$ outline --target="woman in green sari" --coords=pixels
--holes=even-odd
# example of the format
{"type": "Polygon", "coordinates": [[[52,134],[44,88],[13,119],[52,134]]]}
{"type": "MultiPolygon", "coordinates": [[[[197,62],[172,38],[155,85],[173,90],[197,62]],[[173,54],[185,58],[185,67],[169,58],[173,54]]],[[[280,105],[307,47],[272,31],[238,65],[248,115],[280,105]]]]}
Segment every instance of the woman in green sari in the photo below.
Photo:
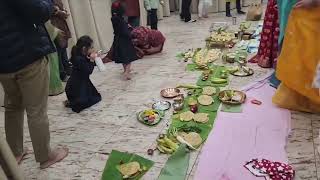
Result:
{"type": "MultiPolygon", "coordinates": [[[[49,95],[52,96],[58,95],[64,92],[64,88],[62,82],[60,78],[59,65],[59,58],[57,53],[56,52],[48,55],[50,72],[50,78],[49,91],[49,95]]],[[[59,30],[52,25],[51,22],[47,22],[46,25],[46,27],[50,36],[52,42],[55,40],[59,33],[59,30]]]]}
{"type": "MultiPolygon", "coordinates": [[[[286,27],[288,22],[288,18],[292,9],[297,2],[297,0],[277,0],[278,9],[279,13],[279,24],[280,32],[278,41],[279,45],[279,52],[281,52],[282,43],[285,35],[286,27]]],[[[272,86],[277,88],[281,82],[276,78],[276,74],[274,73],[271,78],[270,81],[270,83],[272,86]]]]}

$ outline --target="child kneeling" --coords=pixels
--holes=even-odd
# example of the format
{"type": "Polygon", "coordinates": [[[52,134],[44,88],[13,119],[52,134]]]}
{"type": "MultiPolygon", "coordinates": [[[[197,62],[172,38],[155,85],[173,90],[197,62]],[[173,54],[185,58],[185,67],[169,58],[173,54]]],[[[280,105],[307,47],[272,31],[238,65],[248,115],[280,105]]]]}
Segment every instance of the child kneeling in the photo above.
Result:
{"type": "Polygon", "coordinates": [[[97,56],[97,54],[93,48],[93,40],[88,36],[82,36],[77,42],[76,46],[72,47],[71,58],[71,62],[73,66],[71,75],[66,85],[65,89],[68,101],[64,104],[68,107],[72,108],[73,111],[78,113],[87,108],[101,101],[101,96],[96,89],[92,83],[89,77],[92,73],[95,65],[94,60],[97,56]]]}

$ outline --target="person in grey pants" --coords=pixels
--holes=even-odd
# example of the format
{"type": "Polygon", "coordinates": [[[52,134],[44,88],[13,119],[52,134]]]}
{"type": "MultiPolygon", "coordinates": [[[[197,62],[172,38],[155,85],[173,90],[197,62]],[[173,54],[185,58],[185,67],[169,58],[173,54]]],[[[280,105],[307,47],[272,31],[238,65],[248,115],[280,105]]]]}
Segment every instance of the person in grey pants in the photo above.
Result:
{"type": "Polygon", "coordinates": [[[2,84],[5,94],[5,128],[6,138],[9,145],[19,164],[26,153],[23,147],[24,110],[26,111],[28,120],[28,125],[36,161],[40,163],[40,168],[46,168],[65,158],[68,153],[68,148],[60,148],[50,149],[50,138],[49,125],[47,113],[47,104],[49,89],[49,82],[48,61],[45,56],[55,51],[55,50],[44,25],[50,18],[53,12],[53,4],[52,0],[12,0],[8,1],[0,1],[0,60],[0,83],[2,84]]]}

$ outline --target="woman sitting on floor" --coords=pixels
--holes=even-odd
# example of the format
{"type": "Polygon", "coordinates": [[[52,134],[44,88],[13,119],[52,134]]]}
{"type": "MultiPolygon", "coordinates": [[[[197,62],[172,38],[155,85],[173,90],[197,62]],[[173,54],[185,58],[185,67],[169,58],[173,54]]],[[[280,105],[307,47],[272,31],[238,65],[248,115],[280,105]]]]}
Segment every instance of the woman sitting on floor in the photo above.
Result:
{"type": "Polygon", "coordinates": [[[71,62],[73,66],[72,67],[72,72],[65,89],[68,100],[65,105],[68,107],[72,108],[73,111],[78,113],[87,108],[101,101],[101,96],[96,89],[92,83],[89,77],[92,73],[95,65],[94,60],[98,54],[93,50],[93,40],[88,36],[83,36],[77,41],[76,46],[73,47],[72,52],[71,62]]]}
{"type": "MultiPolygon", "coordinates": [[[[164,44],[166,39],[165,38],[161,32],[157,30],[153,30],[146,27],[141,26],[136,28],[129,27],[131,30],[131,36],[133,44],[136,50],[137,58],[141,59],[146,55],[150,55],[162,52],[164,44]]],[[[109,51],[107,56],[103,59],[104,63],[106,63],[112,61],[112,56],[113,47],[111,47],[110,51],[109,51]]]]}
{"type": "Polygon", "coordinates": [[[140,49],[143,51],[145,55],[150,55],[158,53],[162,51],[166,39],[165,38],[161,32],[157,30],[154,30],[141,26],[140,27],[134,28],[131,33],[133,44],[134,42],[135,47],[140,49]]]}

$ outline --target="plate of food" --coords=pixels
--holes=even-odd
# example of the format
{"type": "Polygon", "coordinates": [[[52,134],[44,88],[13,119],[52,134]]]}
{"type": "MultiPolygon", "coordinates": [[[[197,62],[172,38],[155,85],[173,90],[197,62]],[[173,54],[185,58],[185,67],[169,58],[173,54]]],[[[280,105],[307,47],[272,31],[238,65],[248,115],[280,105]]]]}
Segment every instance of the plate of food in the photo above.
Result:
{"type": "Polygon", "coordinates": [[[161,111],[152,109],[147,109],[149,110],[144,110],[137,113],[137,117],[138,121],[139,121],[144,124],[151,126],[157,125],[157,124],[162,120],[163,114],[161,111]]]}
{"type": "Polygon", "coordinates": [[[250,76],[254,74],[254,70],[248,67],[244,66],[240,68],[239,68],[235,71],[230,71],[230,75],[231,74],[235,76],[243,77],[250,76]]]}
{"type": "Polygon", "coordinates": [[[219,93],[219,100],[224,103],[226,104],[235,105],[243,104],[245,102],[246,98],[246,94],[243,92],[235,90],[226,90],[219,93]]]}
{"type": "Polygon", "coordinates": [[[165,111],[170,109],[171,105],[171,103],[167,101],[158,101],[156,102],[152,105],[152,109],[161,111],[165,111]]]}
{"type": "Polygon", "coordinates": [[[176,88],[168,88],[161,90],[161,91],[160,93],[162,97],[167,98],[173,98],[179,96],[180,90],[176,88]]]}

